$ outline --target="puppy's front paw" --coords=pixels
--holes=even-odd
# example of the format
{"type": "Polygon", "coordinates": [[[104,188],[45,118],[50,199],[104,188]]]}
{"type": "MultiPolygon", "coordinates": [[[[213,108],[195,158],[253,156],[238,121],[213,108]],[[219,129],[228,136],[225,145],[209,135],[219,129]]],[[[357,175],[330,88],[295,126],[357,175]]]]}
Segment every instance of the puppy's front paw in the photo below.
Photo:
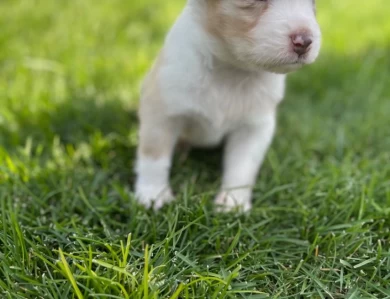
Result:
{"type": "Polygon", "coordinates": [[[147,208],[149,208],[153,206],[154,210],[158,210],[162,208],[166,204],[174,200],[174,197],[170,188],[168,187],[155,186],[151,185],[144,186],[136,186],[136,197],[138,202],[147,208]]]}
{"type": "Polygon", "coordinates": [[[252,208],[251,199],[251,191],[247,189],[235,189],[237,190],[225,191],[221,191],[215,200],[215,204],[218,212],[229,212],[234,211],[243,212],[247,212],[252,208]]]}

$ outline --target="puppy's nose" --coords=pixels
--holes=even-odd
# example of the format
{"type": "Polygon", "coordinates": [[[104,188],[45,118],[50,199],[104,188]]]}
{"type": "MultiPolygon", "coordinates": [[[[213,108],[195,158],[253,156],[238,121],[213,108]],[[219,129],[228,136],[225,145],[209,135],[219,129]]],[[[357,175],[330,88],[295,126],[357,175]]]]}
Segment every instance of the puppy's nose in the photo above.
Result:
{"type": "Polygon", "coordinates": [[[293,49],[295,53],[296,53],[300,56],[305,54],[306,53],[310,50],[309,47],[312,43],[313,42],[310,36],[306,34],[295,34],[291,36],[291,40],[293,45],[293,49]]]}

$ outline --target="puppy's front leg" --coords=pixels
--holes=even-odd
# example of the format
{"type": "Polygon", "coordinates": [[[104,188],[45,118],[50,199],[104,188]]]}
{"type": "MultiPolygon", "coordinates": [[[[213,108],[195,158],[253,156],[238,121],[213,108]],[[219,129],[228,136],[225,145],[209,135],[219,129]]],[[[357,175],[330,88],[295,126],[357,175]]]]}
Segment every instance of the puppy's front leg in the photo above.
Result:
{"type": "Polygon", "coordinates": [[[140,203],[149,208],[154,201],[154,209],[160,209],[166,203],[171,201],[173,197],[169,184],[169,175],[174,148],[178,137],[178,129],[171,120],[158,121],[150,119],[147,121],[141,121],[140,133],[139,136],[140,140],[137,155],[136,171],[137,177],[135,186],[136,196],[140,203]]]}
{"type": "Polygon", "coordinates": [[[275,117],[272,115],[259,125],[247,125],[240,128],[233,132],[228,138],[225,150],[224,163],[224,172],[223,176],[222,189],[215,202],[220,211],[229,211],[238,208],[245,212],[251,209],[251,203],[252,191],[259,169],[264,158],[273,136],[275,128],[275,117]]]}

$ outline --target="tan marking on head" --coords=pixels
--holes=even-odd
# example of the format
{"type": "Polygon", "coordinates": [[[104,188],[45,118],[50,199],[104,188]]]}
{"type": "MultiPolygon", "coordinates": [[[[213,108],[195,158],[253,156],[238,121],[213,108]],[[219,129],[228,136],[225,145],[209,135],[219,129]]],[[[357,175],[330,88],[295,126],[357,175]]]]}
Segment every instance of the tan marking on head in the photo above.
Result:
{"type": "Polygon", "coordinates": [[[221,0],[209,0],[207,3],[207,13],[206,30],[211,34],[219,38],[224,39],[227,37],[232,37],[237,36],[250,38],[249,34],[253,28],[257,25],[261,17],[266,11],[268,7],[268,4],[255,4],[251,6],[240,6],[232,1],[228,3],[221,0]],[[226,5],[230,5],[231,12],[226,11],[226,5]]]}

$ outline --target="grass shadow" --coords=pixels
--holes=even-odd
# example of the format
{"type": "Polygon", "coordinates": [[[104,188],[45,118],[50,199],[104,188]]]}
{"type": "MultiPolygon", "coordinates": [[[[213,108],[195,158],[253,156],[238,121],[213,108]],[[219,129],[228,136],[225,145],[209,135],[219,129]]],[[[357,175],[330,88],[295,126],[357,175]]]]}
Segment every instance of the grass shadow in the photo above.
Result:
{"type": "MultiPolygon", "coordinates": [[[[388,139],[381,138],[386,127],[384,121],[388,118],[373,115],[386,113],[389,107],[383,99],[389,89],[384,80],[388,72],[389,60],[381,50],[375,53],[353,57],[322,56],[316,64],[290,77],[286,99],[280,110],[278,132],[269,155],[262,168],[256,189],[256,197],[281,185],[296,183],[298,178],[293,175],[292,171],[309,175],[316,168],[319,172],[325,165],[326,161],[336,158],[343,161],[348,146],[352,145],[355,151],[363,152],[370,144],[370,149],[373,153],[389,145],[388,139]],[[363,119],[370,119],[368,128],[360,125],[363,119]],[[337,68],[328,67],[333,64],[341,66],[337,68]],[[381,144],[376,141],[382,139],[381,144]],[[366,64],[361,64],[362,59],[366,64]],[[376,118],[376,123],[371,121],[376,118]],[[280,175],[286,173],[291,175],[280,175]]],[[[36,144],[43,144],[49,148],[56,136],[65,148],[70,145],[77,147],[84,143],[90,146],[91,158],[95,171],[102,170],[132,186],[134,178],[133,169],[137,142],[136,133],[138,125],[136,111],[127,109],[119,99],[111,99],[102,101],[97,97],[90,96],[74,91],[66,100],[41,109],[34,114],[23,110],[13,111],[16,127],[10,128],[0,123],[0,142],[10,153],[19,146],[24,146],[29,138],[36,144]]],[[[215,193],[219,186],[222,172],[222,148],[211,150],[193,150],[185,162],[179,160],[180,153],[176,153],[172,176],[172,182],[176,192],[191,188],[193,194],[215,193]]],[[[275,201],[275,196],[269,196],[267,202],[275,201]]]]}
{"type": "Polygon", "coordinates": [[[33,112],[21,109],[12,111],[14,124],[11,128],[4,124],[0,124],[0,144],[9,150],[18,146],[22,146],[26,143],[27,139],[32,139],[37,142],[47,143],[52,141],[54,137],[58,137],[62,143],[67,143],[76,144],[87,141],[90,136],[100,132],[104,136],[113,133],[126,136],[137,127],[137,114],[135,110],[127,110],[119,100],[111,99],[107,101],[100,101],[90,96],[81,95],[76,93],[63,102],[54,104],[47,108],[43,107],[37,112],[33,112]]]}

